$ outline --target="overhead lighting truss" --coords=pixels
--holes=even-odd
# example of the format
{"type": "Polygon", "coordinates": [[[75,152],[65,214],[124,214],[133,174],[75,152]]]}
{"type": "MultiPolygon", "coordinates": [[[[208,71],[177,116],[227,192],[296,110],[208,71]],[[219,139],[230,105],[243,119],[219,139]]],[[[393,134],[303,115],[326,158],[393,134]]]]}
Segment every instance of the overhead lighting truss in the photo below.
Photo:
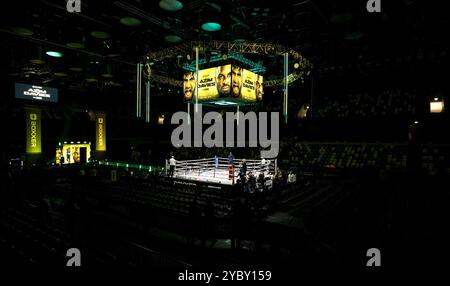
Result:
{"type": "MultiPolygon", "coordinates": [[[[162,61],[168,58],[173,58],[182,55],[191,54],[194,49],[198,47],[200,52],[220,52],[210,58],[209,62],[213,62],[221,60],[220,53],[227,53],[228,57],[241,62],[250,66],[250,70],[256,73],[265,71],[265,68],[260,61],[257,63],[245,58],[243,54],[258,54],[262,56],[267,55],[282,55],[287,52],[291,61],[298,64],[298,66],[293,73],[289,74],[288,79],[289,84],[301,78],[305,70],[310,70],[314,67],[311,62],[302,56],[299,52],[281,45],[277,45],[270,43],[256,43],[248,42],[238,43],[230,41],[193,41],[189,43],[185,43],[162,50],[149,53],[145,56],[145,62],[148,63],[162,61]]],[[[163,80],[165,83],[176,86],[181,86],[183,82],[163,76],[159,76],[152,73],[150,77],[152,81],[156,81],[163,80]]],[[[272,86],[283,85],[284,78],[264,82],[264,86],[272,86]]],[[[184,64],[183,69],[191,71],[195,71],[195,65],[191,64],[184,64]]],[[[200,59],[199,64],[205,64],[207,59],[200,59]]]]}

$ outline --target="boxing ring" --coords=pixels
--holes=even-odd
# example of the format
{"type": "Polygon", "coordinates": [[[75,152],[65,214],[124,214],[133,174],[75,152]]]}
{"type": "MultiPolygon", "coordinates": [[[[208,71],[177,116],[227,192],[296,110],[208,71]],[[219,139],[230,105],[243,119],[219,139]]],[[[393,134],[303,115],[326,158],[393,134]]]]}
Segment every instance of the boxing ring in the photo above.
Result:
{"type": "MultiPolygon", "coordinates": [[[[247,170],[247,174],[248,176],[251,172],[257,179],[260,174],[264,174],[264,177],[269,176],[271,174],[276,174],[277,164],[276,159],[270,160],[265,160],[264,165],[262,160],[240,159],[234,159],[233,170],[230,170],[230,166],[228,163],[228,158],[220,158],[219,156],[217,167],[216,165],[215,158],[211,158],[191,160],[177,160],[173,177],[177,178],[197,181],[217,183],[221,184],[232,185],[236,182],[243,160],[246,160],[247,170]]],[[[169,161],[166,159],[166,175],[169,175],[169,161]]]]}

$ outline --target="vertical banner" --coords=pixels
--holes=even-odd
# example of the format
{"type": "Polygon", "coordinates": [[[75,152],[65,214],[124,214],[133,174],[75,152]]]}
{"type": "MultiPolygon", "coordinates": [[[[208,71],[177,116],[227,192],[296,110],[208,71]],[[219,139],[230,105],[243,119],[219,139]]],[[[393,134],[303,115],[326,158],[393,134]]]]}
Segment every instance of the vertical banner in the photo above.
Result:
{"type": "Polygon", "coordinates": [[[97,113],[96,116],[96,151],[106,151],[106,114],[102,113],[97,113]]]}
{"type": "Polygon", "coordinates": [[[203,69],[198,72],[199,76],[197,86],[197,93],[196,93],[198,101],[212,100],[218,98],[219,93],[218,92],[216,79],[217,81],[217,78],[216,71],[217,73],[217,68],[209,68],[207,69],[203,69]]]}
{"type": "Polygon", "coordinates": [[[41,143],[41,110],[36,108],[26,108],[26,147],[26,153],[31,154],[39,154],[42,152],[41,143]]]}
{"type": "Polygon", "coordinates": [[[243,69],[242,74],[241,100],[242,99],[248,102],[256,102],[256,83],[257,75],[249,70],[243,69]]]}

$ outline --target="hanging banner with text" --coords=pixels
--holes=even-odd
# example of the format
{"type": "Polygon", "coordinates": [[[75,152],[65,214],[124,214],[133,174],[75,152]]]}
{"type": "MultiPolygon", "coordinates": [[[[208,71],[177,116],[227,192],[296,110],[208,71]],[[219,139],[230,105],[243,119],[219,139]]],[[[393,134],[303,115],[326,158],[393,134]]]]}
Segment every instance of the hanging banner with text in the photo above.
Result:
{"type": "Polygon", "coordinates": [[[97,113],[96,116],[96,151],[106,151],[106,114],[102,113],[97,113]]]}
{"type": "Polygon", "coordinates": [[[228,64],[221,66],[199,70],[197,80],[195,72],[190,71],[183,74],[183,90],[185,102],[193,102],[197,96],[199,102],[203,104],[207,103],[221,105],[230,105],[253,104],[262,101],[263,95],[263,76],[235,65],[228,64]]]}
{"type": "Polygon", "coordinates": [[[26,153],[31,154],[39,154],[42,152],[41,141],[41,110],[34,108],[25,108],[26,120],[26,153]]]}

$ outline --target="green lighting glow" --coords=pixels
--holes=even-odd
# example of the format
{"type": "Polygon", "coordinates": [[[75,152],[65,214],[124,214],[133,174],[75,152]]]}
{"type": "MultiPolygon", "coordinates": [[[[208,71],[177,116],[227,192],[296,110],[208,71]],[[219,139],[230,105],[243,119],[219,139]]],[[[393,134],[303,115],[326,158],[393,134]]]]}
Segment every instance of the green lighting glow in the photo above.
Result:
{"type": "Polygon", "coordinates": [[[90,35],[96,38],[102,39],[106,39],[110,37],[110,34],[106,32],[102,31],[93,31],[89,34],[92,34],[90,35]]]}
{"type": "Polygon", "coordinates": [[[34,34],[32,30],[26,28],[20,27],[15,27],[11,28],[12,31],[17,34],[24,36],[32,36],[34,34]]]}
{"type": "Polygon", "coordinates": [[[164,37],[167,42],[178,43],[176,42],[181,42],[182,40],[182,38],[176,35],[168,35],[164,37]]]}
{"type": "Polygon", "coordinates": [[[237,103],[223,100],[219,101],[214,102],[214,104],[223,106],[236,105],[237,105],[237,103]]]}
{"type": "Polygon", "coordinates": [[[167,11],[178,11],[182,9],[183,8],[183,4],[180,2],[176,0],[163,0],[159,2],[160,9],[161,8],[167,11]]]}
{"type": "Polygon", "coordinates": [[[83,43],[75,42],[68,42],[70,43],[66,43],[66,46],[70,48],[76,49],[80,49],[84,48],[84,44],[83,43]]]}
{"type": "Polygon", "coordinates": [[[120,21],[123,25],[130,26],[137,26],[141,25],[141,21],[138,19],[131,17],[123,17],[125,18],[121,18],[120,21]]]}
{"type": "Polygon", "coordinates": [[[219,23],[211,22],[207,22],[209,23],[205,23],[202,25],[202,29],[206,31],[217,31],[221,30],[221,25],[219,23]]]}
{"type": "Polygon", "coordinates": [[[113,162],[99,161],[98,163],[99,165],[103,165],[110,166],[110,165],[114,166],[118,168],[134,169],[138,169],[140,170],[145,169],[143,170],[148,169],[149,171],[154,170],[161,170],[164,168],[148,165],[142,165],[134,164],[119,162],[113,162]]]}
{"type": "Polygon", "coordinates": [[[53,51],[48,51],[45,53],[49,56],[54,57],[59,57],[57,58],[63,57],[63,54],[59,52],[53,51]]]}

